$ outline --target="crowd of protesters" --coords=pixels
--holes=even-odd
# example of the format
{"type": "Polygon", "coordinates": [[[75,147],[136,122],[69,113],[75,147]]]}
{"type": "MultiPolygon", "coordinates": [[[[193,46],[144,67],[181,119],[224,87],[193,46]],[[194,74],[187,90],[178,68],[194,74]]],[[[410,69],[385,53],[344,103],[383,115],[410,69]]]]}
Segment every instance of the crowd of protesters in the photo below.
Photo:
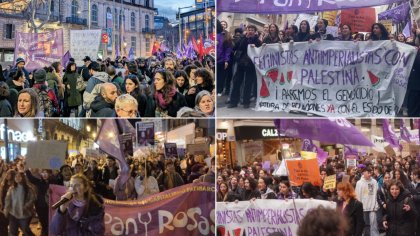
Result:
{"type": "Polygon", "coordinates": [[[66,65],[54,61],[49,67],[42,68],[29,72],[25,67],[26,61],[22,58],[17,58],[15,65],[3,69],[0,64],[0,117],[123,117],[127,118],[138,117],[214,117],[215,100],[213,95],[214,91],[214,72],[215,68],[213,58],[208,55],[198,60],[185,58],[181,59],[176,59],[168,52],[164,58],[153,56],[147,59],[141,58],[130,61],[125,57],[114,60],[108,58],[104,60],[99,59],[95,61],[87,56],[83,59],[85,65],[78,65],[72,57],[66,65]]]}
{"type": "MultiPolygon", "coordinates": [[[[229,168],[219,167],[217,171],[217,202],[251,201],[258,199],[278,199],[280,205],[282,200],[299,199],[315,199],[337,202],[336,211],[346,218],[346,235],[353,236],[370,235],[374,236],[382,234],[397,236],[410,236],[420,235],[420,170],[417,157],[411,156],[404,157],[398,156],[391,156],[378,157],[371,154],[360,157],[357,166],[346,167],[345,159],[337,156],[328,158],[320,167],[320,176],[322,184],[326,176],[336,175],[337,183],[336,188],[327,190],[322,186],[315,186],[307,181],[301,186],[293,186],[287,176],[272,175],[277,172],[273,167],[264,169],[260,159],[246,165],[229,168]]],[[[308,229],[312,226],[304,226],[308,229]]]]}
{"type": "Polygon", "coordinates": [[[120,183],[119,176],[119,166],[116,160],[112,157],[85,158],[81,155],[68,157],[65,164],[58,170],[42,169],[33,169],[27,168],[24,157],[19,157],[9,164],[0,159],[0,235],[18,235],[19,230],[25,235],[33,235],[34,223],[38,220],[38,227],[41,231],[38,235],[47,236],[49,232],[55,235],[105,235],[103,198],[122,201],[139,199],[186,184],[196,182],[204,182],[215,183],[215,164],[213,158],[209,167],[201,156],[187,154],[182,162],[178,159],[168,159],[162,154],[152,153],[143,157],[128,157],[126,161],[130,168],[129,179],[124,183],[120,183]],[[62,198],[73,199],[59,207],[49,223],[48,217],[49,207],[54,203],[49,203],[49,184],[65,186],[68,190],[62,198]]]}
{"type": "MultiPolygon", "coordinates": [[[[350,25],[346,24],[341,24],[339,28],[337,37],[327,33],[328,20],[322,19],[318,19],[315,29],[311,29],[309,22],[304,20],[298,25],[288,25],[285,30],[280,30],[278,25],[274,24],[266,24],[261,32],[255,25],[248,25],[243,28],[235,28],[229,27],[226,21],[217,21],[217,90],[218,96],[226,95],[228,98],[227,102],[229,108],[236,108],[241,101],[244,108],[249,108],[251,101],[256,99],[257,95],[257,80],[255,67],[252,61],[247,54],[248,45],[259,47],[267,44],[282,43],[305,42],[311,43],[325,40],[348,41],[366,41],[393,40],[414,46],[418,48],[420,45],[420,29],[417,29],[417,24],[414,22],[410,37],[407,37],[401,32],[395,35],[388,32],[384,25],[380,23],[376,23],[371,26],[371,32],[365,34],[357,32],[353,32],[350,25]]],[[[410,117],[415,117],[420,115],[420,106],[418,102],[420,94],[420,85],[418,81],[420,67],[420,57],[418,53],[409,79],[407,97],[402,112],[410,117]]]]}

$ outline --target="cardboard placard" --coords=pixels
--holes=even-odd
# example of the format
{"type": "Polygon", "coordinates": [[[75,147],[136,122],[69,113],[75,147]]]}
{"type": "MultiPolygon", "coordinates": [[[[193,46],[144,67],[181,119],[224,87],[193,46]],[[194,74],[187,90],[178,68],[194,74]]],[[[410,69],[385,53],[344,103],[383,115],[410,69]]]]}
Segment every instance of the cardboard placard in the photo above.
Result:
{"type": "Polygon", "coordinates": [[[336,188],[336,175],[331,175],[326,177],[325,177],[324,181],[324,185],[323,188],[327,190],[334,189],[336,188]]]}
{"type": "Polygon", "coordinates": [[[164,146],[165,158],[178,158],[177,145],[176,143],[164,143],[164,146]]]}
{"type": "Polygon", "coordinates": [[[194,155],[206,155],[210,154],[209,147],[207,144],[187,144],[187,152],[194,155]]]}
{"type": "Polygon", "coordinates": [[[395,150],[389,145],[384,148],[386,153],[388,154],[386,155],[392,156],[396,156],[395,150]]]}
{"type": "Polygon", "coordinates": [[[341,21],[342,25],[345,24],[350,25],[351,29],[352,27],[352,32],[369,32],[371,31],[371,27],[375,22],[376,24],[376,12],[375,8],[356,8],[354,9],[346,9],[341,11],[341,21]]]}
{"type": "Polygon", "coordinates": [[[292,186],[300,186],[305,182],[310,182],[314,185],[317,186],[321,186],[321,181],[319,168],[317,159],[311,159],[307,160],[287,160],[286,165],[288,170],[289,176],[290,181],[292,186]]]}
{"type": "Polygon", "coordinates": [[[154,126],[154,122],[136,122],[136,140],[137,146],[153,146],[155,145],[154,132],[155,128],[154,126]]]}
{"type": "Polygon", "coordinates": [[[28,150],[26,158],[26,163],[29,168],[52,169],[58,169],[65,163],[65,159],[67,150],[67,142],[65,141],[45,140],[47,141],[28,142],[28,150]]]}

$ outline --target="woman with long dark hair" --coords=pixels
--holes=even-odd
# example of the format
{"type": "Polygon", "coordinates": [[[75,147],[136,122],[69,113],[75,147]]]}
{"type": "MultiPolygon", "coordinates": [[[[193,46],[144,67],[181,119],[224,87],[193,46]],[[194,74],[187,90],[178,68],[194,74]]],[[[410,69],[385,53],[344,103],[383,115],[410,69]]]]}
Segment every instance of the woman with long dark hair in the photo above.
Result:
{"type": "Polygon", "coordinates": [[[74,62],[70,62],[66,67],[66,71],[63,77],[63,82],[65,86],[66,90],[65,95],[65,99],[64,103],[66,108],[64,116],[69,117],[72,110],[75,110],[75,115],[77,118],[78,114],[78,108],[82,103],[82,97],[80,93],[77,89],[77,77],[78,79],[79,75],[77,72],[76,64],[74,62]]]}
{"type": "Polygon", "coordinates": [[[71,177],[70,184],[71,190],[67,191],[62,197],[70,200],[59,207],[52,218],[50,226],[50,232],[54,235],[87,235],[91,236],[96,235],[100,236],[104,234],[105,229],[104,218],[104,211],[103,200],[95,194],[87,177],[82,174],[76,174],[71,177]]]}
{"type": "Polygon", "coordinates": [[[176,70],[178,71],[175,71],[174,75],[176,82],[176,88],[178,92],[185,96],[188,91],[189,87],[190,87],[189,83],[188,76],[185,71],[181,70],[176,70]]]}
{"type": "Polygon", "coordinates": [[[370,39],[373,41],[384,40],[388,40],[389,38],[389,33],[386,29],[384,25],[380,23],[374,23],[371,28],[370,39]]]}
{"type": "Polygon", "coordinates": [[[281,180],[278,186],[279,191],[277,197],[281,200],[293,199],[297,198],[297,194],[291,189],[290,181],[288,180],[281,180]]]}
{"type": "Polygon", "coordinates": [[[269,33],[264,37],[263,42],[263,43],[268,44],[278,43],[280,42],[281,44],[281,40],[279,34],[279,29],[277,25],[275,24],[270,24],[269,27],[269,33]]]}
{"type": "Polygon", "coordinates": [[[4,214],[8,217],[9,221],[9,235],[18,235],[19,227],[25,236],[27,235],[29,236],[34,235],[30,228],[30,222],[34,212],[33,211],[34,205],[36,198],[36,191],[34,187],[28,182],[24,173],[17,173],[15,177],[15,181],[9,189],[7,193],[5,201],[4,214]]]}
{"type": "Polygon", "coordinates": [[[11,74],[11,78],[13,79],[7,81],[7,85],[9,86],[9,89],[14,89],[18,91],[19,92],[25,88],[25,75],[23,70],[18,69],[14,74],[11,74]]]}
{"type": "Polygon", "coordinates": [[[195,92],[194,93],[190,93],[185,96],[186,100],[187,103],[190,108],[194,108],[195,106],[196,97],[198,93],[204,90],[208,91],[211,94],[214,88],[214,80],[213,76],[211,72],[204,68],[198,68],[194,73],[196,84],[194,87],[195,88],[195,92]]]}
{"type": "Polygon", "coordinates": [[[154,83],[154,88],[155,94],[154,94],[156,105],[156,117],[176,117],[179,110],[183,107],[187,106],[187,104],[184,96],[176,91],[174,78],[172,74],[168,71],[164,70],[159,70],[155,72],[154,83]]]}
{"type": "Polygon", "coordinates": [[[244,181],[244,191],[241,192],[241,200],[244,201],[250,200],[253,199],[257,199],[261,198],[261,194],[257,189],[257,183],[254,178],[246,177],[244,181]]]}
{"type": "Polygon", "coordinates": [[[352,35],[352,31],[350,25],[344,24],[343,25],[342,24],[340,28],[341,30],[341,36],[336,40],[343,41],[353,41],[352,35]]]}
{"type": "Polygon", "coordinates": [[[310,33],[310,25],[308,21],[307,20],[303,20],[300,24],[299,27],[299,31],[295,37],[294,40],[296,42],[300,42],[309,41],[311,36],[310,33]]]}
{"type": "Polygon", "coordinates": [[[137,76],[133,74],[129,74],[125,79],[124,82],[127,93],[134,97],[137,101],[138,105],[138,110],[140,114],[140,117],[154,117],[154,104],[153,99],[148,99],[148,95],[145,94],[150,93],[149,89],[147,86],[143,87],[139,80],[137,76]],[[142,90],[142,86],[143,88],[143,93],[142,90]]]}

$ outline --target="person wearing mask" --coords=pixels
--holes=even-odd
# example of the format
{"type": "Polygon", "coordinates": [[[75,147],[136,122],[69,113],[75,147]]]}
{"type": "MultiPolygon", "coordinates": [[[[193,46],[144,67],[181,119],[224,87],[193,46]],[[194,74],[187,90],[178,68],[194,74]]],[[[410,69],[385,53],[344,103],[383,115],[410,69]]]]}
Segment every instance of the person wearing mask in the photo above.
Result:
{"type": "Polygon", "coordinates": [[[15,117],[21,118],[32,117],[42,117],[43,115],[38,109],[38,103],[39,103],[37,95],[33,89],[29,88],[20,91],[18,95],[18,99],[15,117]]]}
{"type": "Polygon", "coordinates": [[[372,25],[371,30],[370,36],[370,40],[374,41],[383,40],[389,40],[389,33],[386,29],[384,25],[380,23],[376,23],[372,25]]]}
{"type": "Polygon", "coordinates": [[[357,199],[362,202],[363,205],[365,226],[364,233],[366,235],[379,235],[376,216],[377,216],[377,211],[379,207],[377,200],[378,185],[376,180],[372,176],[372,170],[370,167],[366,167],[362,170],[363,175],[360,180],[356,184],[356,191],[357,199]]]}
{"type": "Polygon", "coordinates": [[[349,226],[349,229],[346,236],[362,236],[363,231],[364,227],[363,212],[363,204],[356,199],[356,194],[354,189],[352,185],[348,182],[340,182],[337,186],[337,191],[339,199],[337,207],[337,211],[342,212],[346,218],[349,226]]]}
{"type": "Polygon", "coordinates": [[[30,222],[32,218],[33,214],[33,210],[34,204],[36,200],[36,196],[34,187],[27,180],[25,174],[20,172],[15,175],[15,181],[9,189],[6,195],[5,201],[4,212],[5,216],[8,217],[9,223],[9,235],[18,235],[19,227],[23,234],[29,236],[34,235],[30,228],[30,222]]]}
{"type": "Polygon", "coordinates": [[[102,198],[94,194],[88,179],[82,174],[78,174],[71,177],[70,185],[72,189],[66,192],[61,198],[71,199],[59,207],[52,218],[50,226],[50,233],[54,235],[92,235],[103,236],[105,232],[104,214],[104,207],[102,198]]]}
{"type": "Polygon", "coordinates": [[[115,101],[118,95],[117,88],[113,83],[105,83],[101,85],[100,91],[100,95],[98,95],[92,103],[91,106],[92,112],[91,116],[94,117],[115,117],[115,110],[114,112],[115,101]]]}
{"type": "Polygon", "coordinates": [[[176,91],[174,78],[172,74],[165,70],[159,70],[155,73],[154,82],[154,92],[155,90],[154,96],[156,104],[156,117],[176,117],[179,110],[183,107],[187,106],[185,98],[183,95],[176,91]]]}
{"type": "Polygon", "coordinates": [[[406,190],[401,182],[394,180],[392,180],[389,186],[389,191],[391,196],[389,200],[386,204],[386,208],[384,216],[383,225],[386,230],[386,236],[411,236],[415,235],[417,218],[417,212],[412,199],[411,193],[407,190],[406,190]]]}
{"type": "Polygon", "coordinates": [[[71,113],[72,110],[75,110],[75,115],[77,118],[78,114],[78,107],[83,104],[82,103],[82,97],[80,93],[77,89],[77,77],[78,79],[79,75],[77,72],[76,64],[71,62],[66,66],[66,71],[63,77],[63,82],[65,86],[66,89],[65,104],[66,109],[64,115],[65,117],[69,117],[71,113]]]}
{"type": "Polygon", "coordinates": [[[118,118],[133,118],[138,117],[138,104],[136,99],[130,95],[128,94],[124,94],[118,97],[117,98],[115,104],[115,112],[118,118]]]}
{"type": "Polygon", "coordinates": [[[0,117],[13,117],[13,109],[11,104],[8,99],[10,94],[10,91],[8,85],[4,82],[0,82],[0,117]]]}
{"type": "Polygon", "coordinates": [[[249,57],[247,53],[248,45],[253,45],[257,47],[261,47],[261,42],[256,34],[257,30],[256,26],[252,25],[248,25],[246,37],[241,38],[238,43],[236,43],[233,49],[235,52],[235,59],[237,63],[237,70],[233,78],[233,87],[230,96],[230,102],[227,108],[233,108],[237,107],[239,102],[241,91],[242,83],[244,83],[243,92],[243,104],[244,108],[249,108],[251,95],[253,86],[254,86],[256,91],[256,84],[257,80],[255,67],[252,61],[249,57]]]}
{"type": "Polygon", "coordinates": [[[144,167],[143,163],[142,165],[139,165],[138,171],[139,169],[138,175],[135,179],[135,188],[137,195],[137,199],[141,199],[150,195],[154,194],[159,193],[159,186],[157,181],[153,175],[151,175],[151,166],[147,163],[144,167]]]}
{"type": "Polygon", "coordinates": [[[277,199],[275,192],[268,187],[271,183],[271,181],[272,181],[270,177],[262,177],[258,179],[258,187],[261,195],[261,199],[277,199]]]}

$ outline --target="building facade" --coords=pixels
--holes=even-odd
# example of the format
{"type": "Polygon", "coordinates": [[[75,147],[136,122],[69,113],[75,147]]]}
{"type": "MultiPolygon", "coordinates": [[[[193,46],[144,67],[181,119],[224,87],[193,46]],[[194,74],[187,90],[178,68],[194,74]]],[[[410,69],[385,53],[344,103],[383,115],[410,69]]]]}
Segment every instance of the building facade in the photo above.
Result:
{"type": "Polygon", "coordinates": [[[181,39],[183,43],[187,43],[191,40],[192,36],[198,40],[202,35],[203,39],[210,38],[215,31],[215,20],[216,14],[214,1],[203,0],[201,1],[197,0],[194,8],[189,8],[187,11],[180,13],[180,17],[179,22],[181,25],[178,30],[178,33],[181,32],[181,39]]]}
{"type": "MultiPolygon", "coordinates": [[[[104,43],[100,43],[103,57],[109,57],[114,58],[118,47],[121,56],[128,55],[130,48],[133,48],[135,56],[150,56],[151,50],[155,39],[154,32],[154,16],[156,12],[153,0],[51,0],[51,4],[48,9],[48,3],[39,4],[36,9],[35,20],[36,25],[46,22],[37,32],[42,32],[59,29],[63,29],[64,37],[64,53],[70,48],[70,30],[95,29],[101,29],[102,33],[107,33],[107,28],[112,28],[112,47],[108,47],[104,43]]],[[[11,5],[4,5],[0,3],[0,33],[0,63],[8,65],[13,62],[16,32],[28,32],[32,31],[29,15],[30,11],[29,3],[21,8],[17,9],[11,5]]]]}

